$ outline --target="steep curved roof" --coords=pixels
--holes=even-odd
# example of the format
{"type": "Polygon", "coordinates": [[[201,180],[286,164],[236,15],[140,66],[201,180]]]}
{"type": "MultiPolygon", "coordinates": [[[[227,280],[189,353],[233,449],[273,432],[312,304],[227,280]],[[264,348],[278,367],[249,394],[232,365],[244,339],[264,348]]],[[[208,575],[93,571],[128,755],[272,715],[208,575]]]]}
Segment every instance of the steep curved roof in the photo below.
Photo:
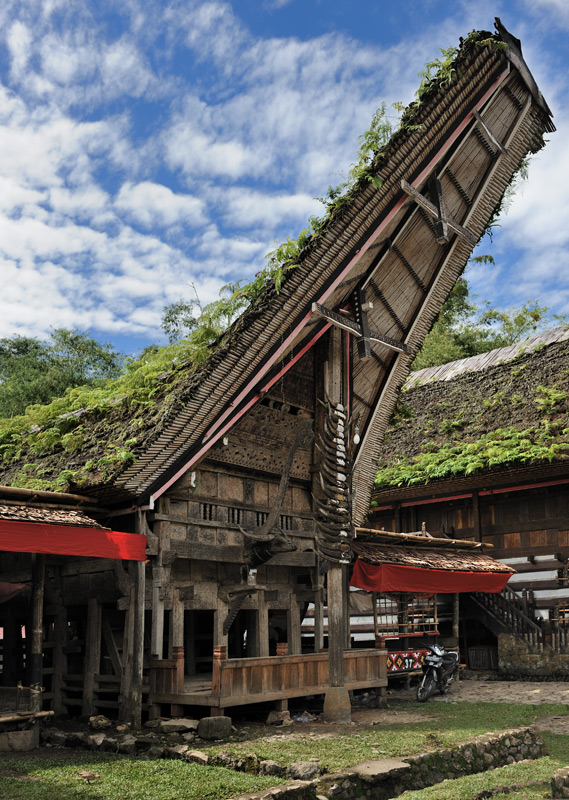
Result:
{"type": "Polygon", "coordinates": [[[351,305],[356,287],[368,309],[369,328],[377,334],[365,359],[358,356],[356,342],[352,342],[351,411],[360,424],[361,436],[354,472],[354,517],[357,524],[367,515],[381,437],[388,423],[399,388],[419,347],[524,157],[542,148],[544,132],[553,130],[551,114],[523,60],[518,44],[499,24],[495,35],[484,32],[466,37],[451,68],[438,77],[404,115],[402,127],[376,157],[370,175],[364,176],[303,249],[296,265],[286,271],[279,291],[270,286],[228,331],[201,366],[179,365],[159,378],[148,403],[134,407],[121,400],[92,409],[78,409],[52,422],[55,427],[64,425],[70,436],[50,450],[42,430],[42,447],[35,446],[29,431],[18,432],[18,447],[9,442],[11,457],[0,477],[5,484],[25,479],[29,485],[69,471],[69,485],[102,497],[109,503],[156,498],[199,460],[330,327],[330,320],[318,312],[317,303],[335,313],[351,305]]]}

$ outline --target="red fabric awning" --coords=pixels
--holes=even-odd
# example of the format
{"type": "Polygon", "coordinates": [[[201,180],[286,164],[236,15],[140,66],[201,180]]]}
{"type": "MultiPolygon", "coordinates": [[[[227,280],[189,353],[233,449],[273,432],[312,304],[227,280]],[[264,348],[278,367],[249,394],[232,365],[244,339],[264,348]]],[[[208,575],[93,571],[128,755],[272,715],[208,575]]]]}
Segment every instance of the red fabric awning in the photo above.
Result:
{"type": "Polygon", "coordinates": [[[0,551],[21,552],[67,555],[139,561],[146,561],[147,536],[140,534],[133,534],[88,527],[26,522],[0,519],[0,551]]]}
{"type": "Polygon", "coordinates": [[[477,591],[491,593],[501,593],[512,573],[508,572],[480,572],[443,569],[429,569],[411,566],[388,564],[370,564],[358,558],[355,563],[350,586],[377,593],[404,592],[417,594],[470,592],[477,591]]]}

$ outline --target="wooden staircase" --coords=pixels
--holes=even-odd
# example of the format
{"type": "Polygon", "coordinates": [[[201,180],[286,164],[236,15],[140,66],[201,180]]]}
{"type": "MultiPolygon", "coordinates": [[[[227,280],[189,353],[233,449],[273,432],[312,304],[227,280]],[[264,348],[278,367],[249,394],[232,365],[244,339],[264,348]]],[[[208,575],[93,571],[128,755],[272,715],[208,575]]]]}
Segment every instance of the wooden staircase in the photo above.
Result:
{"type": "Polygon", "coordinates": [[[488,627],[495,633],[509,633],[524,641],[533,649],[543,649],[544,633],[540,627],[533,618],[533,605],[531,601],[531,595],[524,591],[522,597],[507,585],[501,593],[487,593],[475,592],[470,595],[472,601],[483,613],[488,627]]]}

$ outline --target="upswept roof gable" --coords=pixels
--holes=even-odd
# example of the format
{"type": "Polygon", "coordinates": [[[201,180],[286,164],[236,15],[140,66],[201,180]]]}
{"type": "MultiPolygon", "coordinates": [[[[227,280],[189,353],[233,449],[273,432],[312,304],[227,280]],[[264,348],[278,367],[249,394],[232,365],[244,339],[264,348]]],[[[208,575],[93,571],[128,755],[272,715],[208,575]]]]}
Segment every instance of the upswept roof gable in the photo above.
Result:
{"type": "Polygon", "coordinates": [[[285,274],[279,293],[270,285],[223,337],[201,368],[181,366],[165,376],[147,407],[131,408],[122,402],[94,414],[81,409],[66,418],[71,431],[75,423],[83,429],[82,444],[39,457],[24,450],[0,477],[6,483],[16,480],[27,463],[29,480],[52,474],[66,463],[79,466],[81,492],[107,495],[107,499],[156,498],[210,449],[327,330],[331,322],[314,311],[316,302],[335,312],[353,307],[352,297],[355,287],[361,290],[371,330],[379,335],[366,359],[360,359],[353,342],[351,407],[362,432],[354,473],[354,517],[358,524],[367,513],[381,436],[389,419],[400,386],[417,351],[523,158],[543,145],[543,132],[553,130],[550,114],[515,44],[502,29],[499,34],[467,37],[450,74],[435,82],[404,117],[404,124],[373,162],[373,181],[363,178],[350,192],[348,199],[325,223],[285,274]],[[114,437],[119,447],[132,441],[132,453],[101,466],[100,443],[114,437]],[[442,196],[439,208],[432,201],[442,196]]]}

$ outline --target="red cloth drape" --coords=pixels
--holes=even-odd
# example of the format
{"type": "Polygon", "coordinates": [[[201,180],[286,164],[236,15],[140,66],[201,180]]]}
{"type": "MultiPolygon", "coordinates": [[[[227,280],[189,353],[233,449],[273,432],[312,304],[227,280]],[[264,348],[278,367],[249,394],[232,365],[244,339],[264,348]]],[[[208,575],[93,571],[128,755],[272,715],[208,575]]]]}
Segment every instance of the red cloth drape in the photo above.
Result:
{"type": "Polygon", "coordinates": [[[45,523],[36,523],[7,520],[0,520],[0,551],[23,552],[68,555],[142,561],[146,560],[145,552],[147,544],[146,536],[139,534],[133,534],[86,527],[60,525],[45,523]]]}
{"type": "Polygon", "coordinates": [[[395,592],[405,592],[417,594],[426,593],[455,593],[476,591],[494,593],[502,591],[512,574],[508,572],[478,572],[430,569],[410,566],[388,564],[372,565],[357,558],[350,585],[367,591],[380,593],[395,592]]]}

